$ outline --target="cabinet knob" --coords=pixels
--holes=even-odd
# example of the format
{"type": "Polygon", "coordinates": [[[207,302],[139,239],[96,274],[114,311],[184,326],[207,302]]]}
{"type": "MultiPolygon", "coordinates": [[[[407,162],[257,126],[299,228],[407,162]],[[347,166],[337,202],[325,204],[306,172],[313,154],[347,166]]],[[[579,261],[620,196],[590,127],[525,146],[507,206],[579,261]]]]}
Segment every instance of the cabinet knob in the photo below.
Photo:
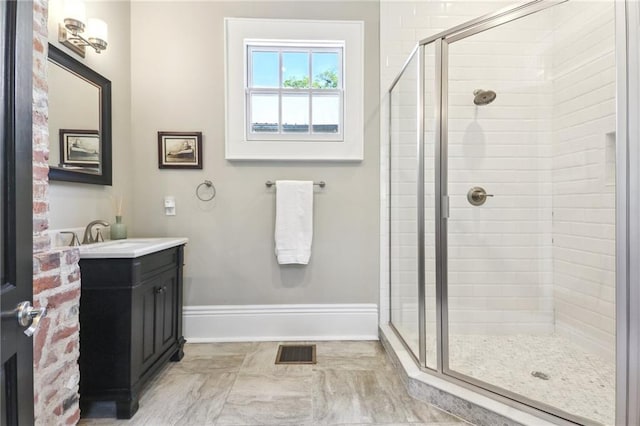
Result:
{"type": "Polygon", "coordinates": [[[159,294],[163,293],[165,289],[166,288],[161,287],[157,287],[155,290],[156,293],[159,294]]]}

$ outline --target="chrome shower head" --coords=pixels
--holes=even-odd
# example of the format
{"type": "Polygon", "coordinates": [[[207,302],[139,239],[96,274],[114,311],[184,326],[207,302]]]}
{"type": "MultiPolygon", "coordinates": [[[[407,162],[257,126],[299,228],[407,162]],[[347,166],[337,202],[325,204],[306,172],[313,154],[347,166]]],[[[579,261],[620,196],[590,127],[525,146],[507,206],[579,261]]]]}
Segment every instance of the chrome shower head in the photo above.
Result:
{"type": "Polygon", "coordinates": [[[494,101],[497,95],[494,91],[490,90],[477,89],[473,92],[474,96],[474,104],[479,106],[483,105],[487,105],[494,101]]]}

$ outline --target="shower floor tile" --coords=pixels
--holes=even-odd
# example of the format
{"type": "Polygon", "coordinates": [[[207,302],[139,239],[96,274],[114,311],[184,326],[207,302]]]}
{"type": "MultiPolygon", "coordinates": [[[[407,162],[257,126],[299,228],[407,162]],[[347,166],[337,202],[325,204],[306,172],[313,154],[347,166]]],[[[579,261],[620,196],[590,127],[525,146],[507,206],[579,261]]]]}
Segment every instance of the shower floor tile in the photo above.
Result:
{"type": "Polygon", "coordinates": [[[565,338],[556,335],[544,336],[513,335],[501,336],[452,335],[450,339],[450,369],[454,371],[560,409],[569,413],[608,425],[614,424],[615,412],[615,365],[589,352],[565,338]]]}

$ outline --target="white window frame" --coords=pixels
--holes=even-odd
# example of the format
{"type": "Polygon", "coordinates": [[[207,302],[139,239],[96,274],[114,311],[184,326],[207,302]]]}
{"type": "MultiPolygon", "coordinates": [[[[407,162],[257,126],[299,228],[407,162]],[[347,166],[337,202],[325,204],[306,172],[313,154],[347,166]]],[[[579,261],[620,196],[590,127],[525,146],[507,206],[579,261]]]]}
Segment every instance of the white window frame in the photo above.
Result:
{"type": "Polygon", "coordinates": [[[328,42],[317,42],[311,43],[282,41],[245,40],[245,49],[247,57],[246,64],[245,111],[246,122],[245,131],[246,140],[257,141],[263,140],[318,141],[342,141],[344,124],[344,72],[343,65],[344,43],[328,42]],[[273,94],[278,95],[278,132],[256,132],[252,131],[251,114],[251,94],[273,94]],[[309,100],[309,132],[303,133],[285,133],[282,128],[282,95],[293,95],[307,95],[309,100]],[[320,53],[318,52],[336,53],[339,59],[337,68],[338,76],[338,87],[334,89],[313,89],[312,84],[312,53],[320,53]],[[252,53],[261,51],[268,52],[277,52],[279,57],[279,79],[277,88],[254,87],[252,80],[253,70],[252,53]],[[308,75],[310,84],[310,88],[287,88],[283,86],[283,72],[282,53],[299,52],[309,54],[309,66],[308,75]],[[339,100],[338,123],[338,133],[313,132],[313,97],[338,96],[339,100]]]}
{"type": "MultiPolygon", "coordinates": [[[[363,110],[364,88],[364,23],[360,21],[327,21],[225,18],[225,157],[229,160],[310,160],[333,161],[362,161],[364,152],[364,123],[363,110]],[[250,130],[250,118],[247,105],[248,95],[247,90],[250,71],[247,46],[258,41],[266,45],[293,47],[324,46],[329,48],[338,46],[342,48],[341,80],[342,84],[341,120],[340,137],[333,134],[305,134],[279,134],[276,138],[252,137],[250,130]]],[[[328,89],[312,89],[321,93],[328,93],[328,89]]],[[[303,88],[299,93],[306,93],[303,88]]]]}

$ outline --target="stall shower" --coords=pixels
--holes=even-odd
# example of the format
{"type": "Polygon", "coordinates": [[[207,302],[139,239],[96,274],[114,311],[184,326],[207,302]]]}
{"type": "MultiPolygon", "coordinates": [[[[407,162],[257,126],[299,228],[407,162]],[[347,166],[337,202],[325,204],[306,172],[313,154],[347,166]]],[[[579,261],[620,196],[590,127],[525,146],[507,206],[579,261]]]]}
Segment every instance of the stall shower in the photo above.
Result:
{"type": "Polygon", "coordinates": [[[605,1],[534,2],[428,38],[419,43],[389,91],[389,246],[390,324],[424,370],[452,378],[539,410],[578,423],[615,424],[616,276],[616,77],[614,0],[605,1]]]}

